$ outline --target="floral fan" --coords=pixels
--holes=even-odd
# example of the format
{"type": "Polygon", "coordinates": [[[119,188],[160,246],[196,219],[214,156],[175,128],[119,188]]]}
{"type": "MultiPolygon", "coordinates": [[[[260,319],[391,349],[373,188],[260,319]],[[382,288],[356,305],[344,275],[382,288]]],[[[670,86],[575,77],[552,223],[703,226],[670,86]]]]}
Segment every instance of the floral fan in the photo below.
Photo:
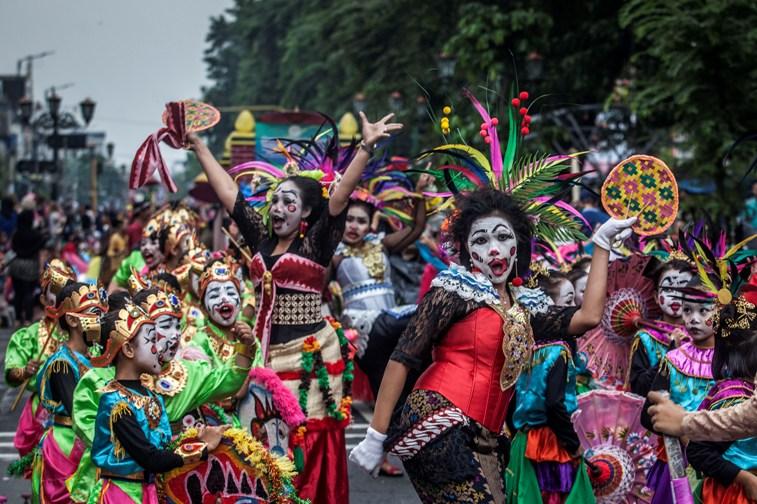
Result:
{"type": "Polygon", "coordinates": [[[556,240],[586,239],[581,230],[582,217],[580,213],[559,198],[564,190],[583,173],[570,173],[570,161],[580,154],[560,155],[533,155],[521,157],[516,156],[522,137],[529,133],[530,117],[525,103],[528,99],[528,93],[524,91],[512,100],[512,107],[508,107],[508,131],[506,149],[502,152],[497,129],[500,120],[491,116],[469,90],[464,90],[464,94],[471,102],[482,118],[480,134],[489,146],[489,156],[466,144],[448,144],[440,146],[422,155],[421,159],[434,155],[444,155],[452,159],[453,163],[425,170],[444,183],[450,191],[446,196],[488,187],[504,191],[513,197],[533,220],[536,234],[556,240]],[[520,125],[516,122],[519,113],[522,118],[520,125]]]}
{"type": "Polygon", "coordinates": [[[614,261],[610,266],[608,273],[608,296],[600,325],[579,339],[579,350],[587,354],[588,358],[587,366],[598,383],[609,388],[622,387],[625,382],[630,356],[630,349],[633,338],[637,330],[644,326],[657,325],[654,321],[659,315],[659,308],[655,300],[655,284],[644,273],[651,258],[647,256],[633,255],[627,259],[614,261]]]}
{"type": "Polygon", "coordinates": [[[640,414],[644,404],[644,398],[626,392],[602,390],[594,390],[578,397],[578,410],[573,414],[572,421],[589,467],[594,492],[597,504],[631,504],[651,502],[653,491],[646,486],[646,473],[656,460],[657,436],[646,430],[640,423],[640,414]]]}

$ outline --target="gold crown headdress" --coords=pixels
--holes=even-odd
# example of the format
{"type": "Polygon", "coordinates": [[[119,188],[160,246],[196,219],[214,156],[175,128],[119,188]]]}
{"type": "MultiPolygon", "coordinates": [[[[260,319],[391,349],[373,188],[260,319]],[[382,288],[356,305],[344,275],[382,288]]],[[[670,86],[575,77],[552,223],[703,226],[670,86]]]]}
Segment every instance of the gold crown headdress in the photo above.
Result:
{"type": "Polygon", "coordinates": [[[210,255],[209,251],[203,247],[201,247],[196,247],[189,251],[186,257],[186,262],[173,271],[183,290],[188,291],[191,286],[191,280],[190,275],[193,273],[200,276],[203,272],[208,262],[210,255]]]}
{"type": "Polygon", "coordinates": [[[223,282],[230,281],[234,283],[237,288],[241,293],[241,283],[239,277],[237,276],[238,264],[228,257],[223,261],[217,261],[206,267],[199,281],[199,296],[202,299],[209,284],[214,281],[223,282]]]}
{"type": "Polygon", "coordinates": [[[156,320],[161,316],[166,315],[177,318],[181,318],[183,314],[181,310],[181,302],[176,294],[160,290],[155,294],[150,295],[139,305],[148,315],[152,320],[156,320]]]}
{"type": "Polygon", "coordinates": [[[721,313],[720,318],[721,322],[719,335],[723,338],[728,338],[734,330],[752,330],[757,329],[757,307],[742,294],[732,301],[734,315],[725,317],[721,313]]]}
{"type": "Polygon", "coordinates": [[[60,259],[55,258],[48,262],[42,275],[40,281],[43,294],[49,286],[52,293],[57,295],[64,286],[70,281],[76,281],[76,274],[70,266],[60,259]]]}
{"type": "Polygon", "coordinates": [[[175,287],[170,284],[165,280],[161,279],[157,279],[157,275],[153,275],[153,277],[146,277],[140,274],[136,269],[132,267],[130,275],[127,282],[127,289],[131,297],[135,296],[142,290],[153,287],[168,294],[174,294],[178,296],[180,293],[176,291],[175,287]]]}
{"type": "Polygon", "coordinates": [[[142,238],[149,238],[156,237],[162,228],[163,224],[162,219],[159,218],[159,216],[154,216],[144,225],[142,232],[142,238]]]}
{"type": "Polygon", "coordinates": [[[143,325],[148,324],[153,324],[147,313],[140,307],[131,303],[127,303],[124,307],[119,310],[116,321],[113,328],[108,335],[106,346],[101,356],[92,358],[91,363],[96,367],[104,367],[110,364],[121,349],[123,345],[135,337],[143,325]]]}
{"type": "Polygon", "coordinates": [[[83,285],[78,290],[74,291],[62,301],[56,310],[57,316],[60,317],[66,314],[80,314],[89,309],[94,307],[99,308],[103,311],[107,311],[107,292],[102,288],[97,285],[83,285]]]}
{"type": "Polygon", "coordinates": [[[172,251],[177,248],[185,237],[192,237],[193,235],[191,230],[186,224],[172,224],[168,229],[165,246],[165,251],[172,251]]]}

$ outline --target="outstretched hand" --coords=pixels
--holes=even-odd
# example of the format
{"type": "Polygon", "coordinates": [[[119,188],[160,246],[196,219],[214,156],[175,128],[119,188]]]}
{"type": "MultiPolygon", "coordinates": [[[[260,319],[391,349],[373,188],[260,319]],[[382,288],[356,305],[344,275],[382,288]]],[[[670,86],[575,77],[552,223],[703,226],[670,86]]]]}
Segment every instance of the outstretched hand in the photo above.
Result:
{"type": "Polygon", "coordinates": [[[382,139],[390,137],[392,133],[394,133],[402,129],[403,125],[400,123],[389,123],[388,121],[392,119],[394,115],[393,113],[388,114],[378,121],[374,123],[370,122],[364,112],[359,112],[362,125],[362,135],[363,139],[367,145],[372,146],[382,139]]]}

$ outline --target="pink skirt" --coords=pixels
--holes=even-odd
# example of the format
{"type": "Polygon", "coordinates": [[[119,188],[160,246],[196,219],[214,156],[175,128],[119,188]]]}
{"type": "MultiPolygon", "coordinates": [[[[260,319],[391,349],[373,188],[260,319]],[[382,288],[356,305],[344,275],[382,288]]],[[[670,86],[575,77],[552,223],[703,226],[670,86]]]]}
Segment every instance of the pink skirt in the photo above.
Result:
{"type": "Polygon", "coordinates": [[[18,426],[14,438],[14,446],[22,457],[31,452],[39,443],[45,431],[45,424],[49,415],[48,411],[38,401],[36,412],[33,411],[33,402],[36,395],[31,395],[27,400],[21,413],[18,426]]]}
{"type": "MultiPolygon", "coordinates": [[[[105,479],[98,500],[98,504],[123,504],[133,502],[133,498],[124,492],[113,480],[105,479]]],[[[159,504],[157,489],[155,483],[142,483],[142,504],[159,504]]]]}
{"type": "Polygon", "coordinates": [[[60,448],[54,436],[51,428],[43,441],[41,448],[42,465],[41,474],[41,487],[40,498],[41,502],[46,504],[68,503],[72,501],[65,482],[76,470],[85,448],[84,444],[79,439],[75,440],[70,456],[66,456],[60,448]]]}

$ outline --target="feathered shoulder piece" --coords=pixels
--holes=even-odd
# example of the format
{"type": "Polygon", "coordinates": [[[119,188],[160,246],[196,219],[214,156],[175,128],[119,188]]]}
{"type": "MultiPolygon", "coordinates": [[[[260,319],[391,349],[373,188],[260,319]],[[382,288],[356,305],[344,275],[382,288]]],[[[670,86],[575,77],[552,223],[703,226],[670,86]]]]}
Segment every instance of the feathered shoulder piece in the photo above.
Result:
{"type": "Polygon", "coordinates": [[[523,91],[508,105],[508,128],[504,152],[499,137],[499,119],[491,116],[484,106],[477,100],[469,90],[464,90],[464,94],[470,101],[481,117],[480,134],[489,149],[488,155],[465,143],[454,143],[443,145],[421,155],[421,159],[431,155],[445,155],[452,162],[427,170],[448,187],[451,195],[483,188],[492,188],[505,192],[517,201],[532,219],[537,236],[566,241],[586,238],[581,231],[584,220],[578,211],[560,199],[572,182],[584,174],[570,172],[571,161],[581,153],[565,155],[518,155],[522,138],[530,132],[530,118],[527,107],[528,93],[523,91]]]}

